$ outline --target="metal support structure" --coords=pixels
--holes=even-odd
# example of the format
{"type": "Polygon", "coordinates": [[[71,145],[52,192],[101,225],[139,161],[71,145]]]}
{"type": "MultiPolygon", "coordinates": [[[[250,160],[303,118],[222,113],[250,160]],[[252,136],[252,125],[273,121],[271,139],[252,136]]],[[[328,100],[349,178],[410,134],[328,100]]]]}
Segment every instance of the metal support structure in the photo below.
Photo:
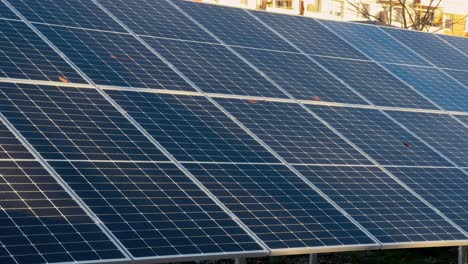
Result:
{"type": "Polygon", "coordinates": [[[235,264],[246,264],[247,262],[245,258],[236,258],[235,260],[235,264]]]}
{"type": "Polygon", "coordinates": [[[458,249],[458,264],[468,264],[468,246],[460,246],[458,249]]]}
{"type": "Polygon", "coordinates": [[[318,254],[309,254],[309,264],[318,264],[318,254]]]}

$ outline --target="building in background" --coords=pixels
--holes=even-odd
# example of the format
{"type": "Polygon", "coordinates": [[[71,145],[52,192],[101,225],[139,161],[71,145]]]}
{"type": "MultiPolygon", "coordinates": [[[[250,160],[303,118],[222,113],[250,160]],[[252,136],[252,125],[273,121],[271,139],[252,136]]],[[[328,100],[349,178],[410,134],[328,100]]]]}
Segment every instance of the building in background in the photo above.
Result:
{"type": "MultiPolygon", "coordinates": [[[[380,21],[401,28],[403,23],[402,10],[399,0],[199,0],[203,2],[215,3],[223,5],[255,9],[264,9],[271,12],[299,15],[335,20],[346,21],[380,21]]],[[[452,35],[468,37],[468,0],[442,0],[438,6],[435,6],[434,1],[428,0],[410,0],[413,1],[410,9],[414,16],[423,17],[427,12],[424,31],[427,31],[452,35]]]]}

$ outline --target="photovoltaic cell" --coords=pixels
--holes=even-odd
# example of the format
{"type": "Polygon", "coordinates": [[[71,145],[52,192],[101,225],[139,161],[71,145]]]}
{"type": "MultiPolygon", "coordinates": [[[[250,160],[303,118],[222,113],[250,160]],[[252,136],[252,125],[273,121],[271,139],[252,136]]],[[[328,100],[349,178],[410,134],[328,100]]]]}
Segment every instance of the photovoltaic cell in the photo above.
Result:
{"type": "Polygon", "coordinates": [[[150,141],[138,130],[103,97],[95,89],[85,89],[19,84],[10,84],[2,83],[0,93],[0,110],[15,127],[44,158],[48,159],[123,160],[138,160],[142,161],[157,160],[165,160],[164,155],[152,145],[150,141]]]}
{"type": "Polygon", "coordinates": [[[159,37],[197,41],[202,41],[215,43],[217,41],[193,22],[168,3],[164,1],[136,0],[130,2],[122,0],[99,0],[97,1],[133,31],[138,34],[159,37]]]}
{"type": "Polygon", "coordinates": [[[442,114],[419,113],[392,111],[386,112],[393,117],[409,129],[414,133],[453,161],[458,165],[462,167],[468,167],[468,128],[458,122],[448,115],[442,114]]]}
{"type": "Polygon", "coordinates": [[[253,165],[231,164],[187,164],[186,166],[193,175],[200,181],[219,199],[270,248],[275,249],[366,244],[373,244],[372,240],[368,237],[336,209],[286,167],[281,165],[253,165]]]}
{"type": "Polygon", "coordinates": [[[387,34],[378,27],[369,25],[362,25],[351,23],[338,22],[329,20],[321,20],[322,23],[329,27],[341,37],[361,50],[375,61],[395,63],[417,65],[429,66],[429,64],[412,51],[393,39],[390,35],[387,34]]]}
{"type": "Polygon", "coordinates": [[[464,87],[468,87],[468,71],[464,71],[448,70],[444,70],[444,72],[448,74],[452,77],[459,81],[460,82],[466,86],[464,87]]]}
{"type": "Polygon", "coordinates": [[[66,1],[44,0],[15,0],[13,1],[9,1],[25,18],[31,22],[35,22],[84,28],[114,31],[125,32],[125,30],[109,16],[90,0],[76,0],[66,1]]]}
{"type": "Polygon", "coordinates": [[[468,57],[453,48],[433,34],[415,31],[385,28],[381,28],[403,43],[407,46],[414,48],[414,51],[418,53],[438,67],[464,70],[468,68],[468,57]],[[424,46],[419,44],[424,43],[424,46]]]}
{"type": "Polygon", "coordinates": [[[419,68],[407,66],[393,65],[386,65],[384,66],[423,94],[446,110],[457,111],[468,111],[468,93],[468,89],[450,78],[450,77],[444,74],[441,70],[434,68],[419,68]]]}
{"type": "Polygon", "coordinates": [[[78,74],[35,33],[23,22],[6,20],[0,20],[0,77],[9,78],[28,79],[54,81],[60,81],[60,78],[73,82],[83,83],[84,81],[78,74]]]}
{"type": "Polygon", "coordinates": [[[442,38],[451,45],[458,49],[460,52],[464,52],[465,55],[468,55],[468,40],[462,37],[458,37],[446,35],[437,35],[437,36],[442,38]]]}
{"type": "Polygon", "coordinates": [[[301,49],[306,53],[314,55],[320,55],[359,59],[366,59],[366,57],[319,23],[314,19],[297,16],[287,16],[279,14],[275,14],[264,12],[255,12],[254,15],[258,17],[263,21],[274,28],[278,32],[301,49]]]}
{"type": "Polygon", "coordinates": [[[0,122],[0,160],[5,159],[35,159],[29,152],[22,144],[8,129],[5,125],[0,122]]]}
{"type": "Polygon", "coordinates": [[[229,45],[233,45],[287,51],[297,51],[280,38],[272,33],[263,25],[254,18],[248,14],[245,10],[205,4],[194,3],[187,1],[178,1],[174,2],[193,18],[205,27],[223,41],[229,45]]]}
{"type": "Polygon", "coordinates": [[[157,58],[152,52],[131,35],[69,28],[43,25],[36,25],[40,30],[51,41],[76,65],[89,77],[97,84],[102,85],[122,86],[140,88],[152,88],[178,90],[194,90],[162,61],[157,58]]]}
{"type": "Polygon", "coordinates": [[[200,88],[205,92],[255,96],[273,97],[286,98],[287,96],[247,64],[226,48],[220,45],[205,44],[179,41],[150,38],[143,39],[170,62],[200,88]]]}
{"type": "Polygon", "coordinates": [[[305,110],[298,104],[279,103],[231,99],[216,99],[221,105],[287,161],[290,163],[309,164],[372,164],[368,160],[352,147],[305,110]]]}
{"type": "Polygon", "coordinates": [[[461,171],[455,168],[410,168],[406,167],[400,168],[388,168],[388,170],[420,195],[466,231],[468,231],[468,222],[465,220],[468,219],[468,192],[466,192],[468,185],[468,176],[461,171]]]}
{"type": "Polygon", "coordinates": [[[454,240],[466,239],[465,235],[459,231],[437,213],[400,185],[388,175],[378,168],[374,167],[350,167],[346,166],[340,167],[326,166],[295,166],[301,173],[334,201],[382,243],[397,243],[454,240]]]}
{"type": "Polygon", "coordinates": [[[130,252],[135,258],[149,257],[174,256],[198,254],[242,252],[261,250],[260,246],[246,233],[203,192],[172,163],[150,163],[74,162],[58,161],[50,163],[54,168],[86,204],[113,233],[117,238],[130,252]]]}
{"type": "Polygon", "coordinates": [[[245,132],[219,109],[204,97],[195,97],[119,91],[106,91],[110,96],[120,105],[147,131],[179,161],[218,162],[257,162],[278,163],[278,160],[245,132]]]}
{"type": "Polygon", "coordinates": [[[0,161],[0,186],[1,190],[0,209],[0,241],[3,246],[0,250],[0,263],[30,264],[87,261],[123,260],[124,256],[94,222],[41,165],[35,161],[0,161]]]}
{"type": "Polygon", "coordinates": [[[297,99],[302,100],[316,100],[334,102],[362,104],[368,104],[365,101],[335,78],[305,56],[299,54],[276,52],[252,49],[237,48],[236,50],[245,58],[252,63],[277,83],[284,89],[297,99]]]}
{"type": "Polygon", "coordinates": [[[0,18],[13,19],[19,19],[4,3],[0,2],[0,18]]]}
{"type": "Polygon", "coordinates": [[[416,166],[450,166],[452,165],[431,149],[377,110],[339,107],[317,106],[309,105],[308,107],[330,124],[342,134],[378,162],[383,165],[416,166]]]}
{"type": "Polygon", "coordinates": [[[459,120],[463,122],[464,122],[465,125],[468,126],[468,115],[466,116],[458,115],[454,116],[459,120]]]}
{"type": "Polygon", "coordinates": [[[384,106],[412,108],[435,109],[434,105],[409,87],[386,71],[377,64],[373,62],[350,60],[335,59],[329,58],[316,58],[318,62],[322,64],[353,88],[373,103],[377,105],[384,106]]]}

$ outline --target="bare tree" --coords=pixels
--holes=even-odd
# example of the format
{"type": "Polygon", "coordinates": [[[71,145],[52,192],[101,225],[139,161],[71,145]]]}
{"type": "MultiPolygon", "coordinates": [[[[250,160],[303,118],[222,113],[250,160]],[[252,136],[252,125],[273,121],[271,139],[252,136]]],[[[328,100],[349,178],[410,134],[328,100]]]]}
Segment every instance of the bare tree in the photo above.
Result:
{"type": "MultiPolygon", "coordinates": [[[[368,2],[364,2],[363,0],[345,0],[351,10],[359,14],[370,21],[376,21],[382,24],[389,25],[395,25],[397,22],[402,28],[411,29],[422,31],[427,31],[431,29],[436,31],[444,29],[443,17],[441,17],[441,10],[440,5],[443,0],[431,0],[426,4],[423,5],[419,3],[421,1],[411,0],[378,0],[377,3],[381,8],[381,12],[373,13],[368,8],[368,2]]],[[[464,22],[467,16],[451,21],[452,25],[464,22]]]]}

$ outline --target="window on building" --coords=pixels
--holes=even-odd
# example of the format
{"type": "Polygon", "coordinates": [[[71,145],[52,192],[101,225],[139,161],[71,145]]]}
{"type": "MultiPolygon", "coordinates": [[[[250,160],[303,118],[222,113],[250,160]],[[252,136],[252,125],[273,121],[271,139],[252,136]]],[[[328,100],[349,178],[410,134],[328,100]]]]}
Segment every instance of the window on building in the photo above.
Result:
{"type": "Polygon", "coordinates": [[[307,6],[307,11],[310,12],[320,13],[321,11],[321,7],[322,1],[320,0],[312,0],[307,6]]]}
{"type": "Polygon", "coordinates": [[[452,15],[444,15],[444,28],[447,29],[453,30],[454,19],[452,15]]]}
{"type": "Polygon", "coordinates": [[[465,30],[463,31],[468,32],[468,18],[465,18],[465,30]]]}
{"type": "Polygon", "coordinates": [[[344,2],[341,0],[331,0],[330,3],[330,7],[329,14],[334,15],[340,17],[342,17],[344,12],[344,2]]]}
{"type": "Polygon", "coordinates": [[[276,0],[276,7],[279,8],[292,9],[293,4],[293,0],[276,0]]]}

